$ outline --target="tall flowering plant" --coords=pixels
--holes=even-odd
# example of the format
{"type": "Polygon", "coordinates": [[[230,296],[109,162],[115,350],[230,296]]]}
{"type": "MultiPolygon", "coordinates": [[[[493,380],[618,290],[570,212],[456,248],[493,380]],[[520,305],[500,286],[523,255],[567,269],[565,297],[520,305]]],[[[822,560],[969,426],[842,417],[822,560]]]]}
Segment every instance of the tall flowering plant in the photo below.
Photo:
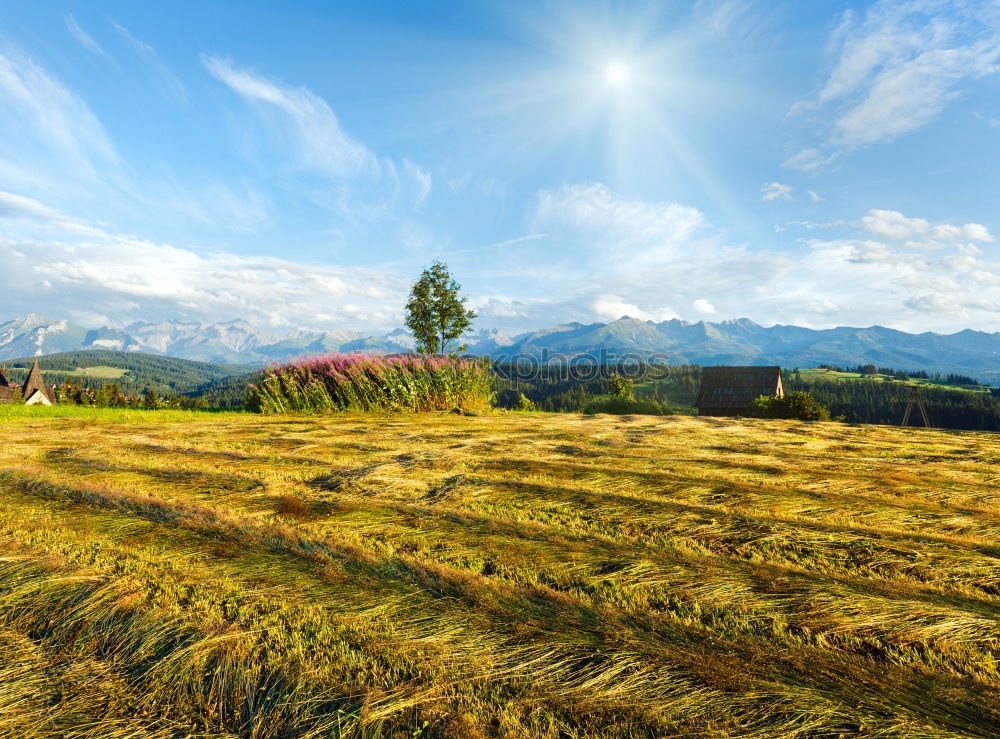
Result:
{"type": "Polygon", "coordinates": [[[464,410],[481,411],[491,406],[493,397],[489,364],[478,360],[445,356],[419,355],[326,354],[301,358],[289,363],[272,365],[264,370],[258,381],[248,387],[248,408],[265,413],[306,412],[385,412],[450,410],[457,407],[464,410]]]}

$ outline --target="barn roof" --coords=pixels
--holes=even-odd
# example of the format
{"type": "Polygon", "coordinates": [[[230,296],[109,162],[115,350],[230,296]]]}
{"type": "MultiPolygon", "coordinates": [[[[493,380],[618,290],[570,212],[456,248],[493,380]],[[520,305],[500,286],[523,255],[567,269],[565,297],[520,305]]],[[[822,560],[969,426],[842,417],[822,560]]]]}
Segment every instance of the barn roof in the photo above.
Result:
{"type": "Polygon", "coordinates": [[[51,391],[45,384],[40,371],[37,358],[36,358],[27,378],[22,388],[22,394],[26,402],[36,390],[40,391],[50,402],[54,402],[55,400],[51,391]]]}
{"type": "Polygon", "coordinates": [[[776,395],[781,385],[781,371],[779,366],[714,366],[703,368],[697,406],[701,408],[734,409],[740,410],[749,407],[760,395],[776,395]]]}

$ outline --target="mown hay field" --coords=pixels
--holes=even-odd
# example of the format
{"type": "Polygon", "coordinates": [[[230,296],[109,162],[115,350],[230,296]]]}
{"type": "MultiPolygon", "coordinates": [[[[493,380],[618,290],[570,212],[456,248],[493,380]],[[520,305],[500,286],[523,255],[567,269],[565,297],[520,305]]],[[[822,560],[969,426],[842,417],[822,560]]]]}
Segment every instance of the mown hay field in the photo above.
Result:
{"type": "Polygon", "coordinates": [[[996,736],[1000,731],[1000,544],[1000,451],[996,435],[777,421],[538,414],[301,417],[19,408],[0,413],[0,735],[23,737],[643,737],[996,736]]]}

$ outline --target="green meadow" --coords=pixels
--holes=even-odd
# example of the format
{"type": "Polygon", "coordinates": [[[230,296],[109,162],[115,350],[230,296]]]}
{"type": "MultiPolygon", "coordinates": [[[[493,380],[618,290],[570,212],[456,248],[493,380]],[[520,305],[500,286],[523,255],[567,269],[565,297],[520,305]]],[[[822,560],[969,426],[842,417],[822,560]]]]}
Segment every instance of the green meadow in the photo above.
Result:
{"type": "Polygon", "coordinates": [[[122,368],[107,366],[94,366],[92,367],[78,367],[73,374],[79,376],[100,379],[112,380],[117,379],[127,374],[129,370],[122,368]]]}
{"type": "Polygon", "coordinates": [[[0,735],[14,737],[456,737],[988,737],[1000,724],[1000,447],[994,434],[762,420],[564,414],[263,416],[233,413],[6,407],[0,415],[0,735]]]}

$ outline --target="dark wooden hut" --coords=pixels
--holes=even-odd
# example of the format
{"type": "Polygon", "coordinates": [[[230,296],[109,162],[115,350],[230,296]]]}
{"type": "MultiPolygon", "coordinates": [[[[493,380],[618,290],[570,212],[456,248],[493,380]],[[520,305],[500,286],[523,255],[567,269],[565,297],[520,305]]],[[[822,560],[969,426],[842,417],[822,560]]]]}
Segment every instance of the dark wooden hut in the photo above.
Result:
{"type": "Polygon", "coordinates": [[[700,416],[733,416],[743,414],[759,396],[784,396],[784,391],[780,366],[714,366],[703,368],[697,404],[700,416]]]}
{"type": "Polygon", "coordinates": [[[15,397],[17,389],[11,386],[5,371],[5,367],[0,367],[0,404],[11,404],[15,397]]]}
{"type": "Polygon", "coordinates": [[[42,377],[37,358],[36,358],[27,378],[22,388],[22,393],[25,404],[30,405],[38,404],[45,405],[55,405],[55,399],[54,394],[50,388],[46,386],[42,377]]]}

